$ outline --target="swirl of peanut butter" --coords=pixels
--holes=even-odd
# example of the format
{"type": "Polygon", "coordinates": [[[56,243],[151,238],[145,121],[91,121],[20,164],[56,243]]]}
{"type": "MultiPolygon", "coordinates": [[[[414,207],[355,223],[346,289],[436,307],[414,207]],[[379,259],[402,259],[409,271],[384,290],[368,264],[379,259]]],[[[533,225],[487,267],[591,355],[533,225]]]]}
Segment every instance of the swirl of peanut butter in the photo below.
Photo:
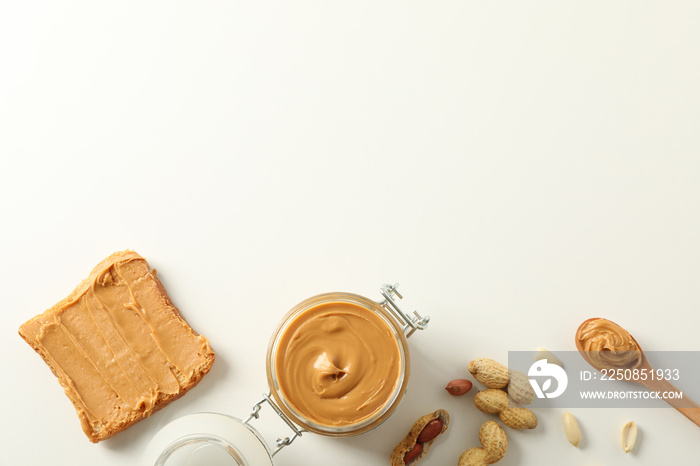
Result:
{"type": "Polygon", "coordinates": [[[301,416],[316,424],[336,427],[350,425],[363,421],[381,410],[391,399],[400,380],[402,366],[399,345],[388,324],[372,311],[356,304],[341,301],[318,304],[303,312],[290,323],[281,336],[275,360],[277,381],[284,396],[301,416]]]}
{"type": "Polygon", "coordinates": [[[632,369],[640,367],[643,361],[641,349],[629,333],[617,324],[606,319],[600,318],[587,321],[582,324],[577,333],[576,338],[580,348],[585,351],[590,363],[597,368],[615,369],[622,368],[628,368],[632,369]]]}

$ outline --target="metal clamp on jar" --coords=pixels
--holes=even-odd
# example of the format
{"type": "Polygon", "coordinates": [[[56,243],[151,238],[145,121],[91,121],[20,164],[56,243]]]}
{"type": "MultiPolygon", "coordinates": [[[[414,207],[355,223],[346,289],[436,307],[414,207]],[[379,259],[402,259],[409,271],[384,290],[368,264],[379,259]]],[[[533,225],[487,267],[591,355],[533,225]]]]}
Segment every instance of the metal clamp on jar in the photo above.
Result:
{"type": "Polygon", "coordinates": [[[394,285],[384,285],[381,289],[383,300],[379,302],[351,293],[328,293],[311,297],[291,309],[278,325],[272,336],[267,352],[267,377],[270,390],[254,406],[250,415],[244,420],[218,413],[198,413],[177,419],[161,429],[151,441],[144,456],[143,466],[182,466],[207,465],[274,466],[273,456],[306,432],[335,437],[357,435],[373,429],[391,415],[402,399],[408,384],[410,364],[407,337],[427,326],[429,319],[415,312],[410,316],[399,308],[395,298],[402,298],[394,285]],[[290,428],[290,435],[277,440],[275,448],[270,448],[262,435],[251,425],[266,402],[290,428]]]}

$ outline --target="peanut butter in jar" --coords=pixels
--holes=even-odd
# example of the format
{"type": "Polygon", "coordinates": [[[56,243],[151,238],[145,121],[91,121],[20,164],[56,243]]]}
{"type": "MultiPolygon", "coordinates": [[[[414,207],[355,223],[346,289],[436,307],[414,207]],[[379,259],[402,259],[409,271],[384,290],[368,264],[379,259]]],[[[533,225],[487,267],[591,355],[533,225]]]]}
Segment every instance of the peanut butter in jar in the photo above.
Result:
{"type": "Polygon", "coordinates": [[[284,413],[307,430],[331,436],[347,436],[367,431],[382,422],[393,411],[403,395],[408,378],[408,347],[402,328],[380,304],[360,296],[346,293],[330,293],[311,298],[299,304],[285,317],[272,338],[268,352],[268,377],[273,396],[284,413]]]}

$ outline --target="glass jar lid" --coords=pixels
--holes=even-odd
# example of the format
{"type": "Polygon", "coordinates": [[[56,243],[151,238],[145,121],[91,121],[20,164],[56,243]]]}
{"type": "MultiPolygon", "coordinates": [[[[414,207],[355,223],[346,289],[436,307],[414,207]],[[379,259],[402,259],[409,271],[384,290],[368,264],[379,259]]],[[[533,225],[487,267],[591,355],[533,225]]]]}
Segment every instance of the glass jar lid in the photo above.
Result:
{"type": "Polygon", "coordinates": [[[237,418],[217,413],[198,413],[181,417],[164,426],[153,438],[146,449],[143,459],[143,466],[273,466],[272,454],[264,440],[254,428],[237,418]]]}

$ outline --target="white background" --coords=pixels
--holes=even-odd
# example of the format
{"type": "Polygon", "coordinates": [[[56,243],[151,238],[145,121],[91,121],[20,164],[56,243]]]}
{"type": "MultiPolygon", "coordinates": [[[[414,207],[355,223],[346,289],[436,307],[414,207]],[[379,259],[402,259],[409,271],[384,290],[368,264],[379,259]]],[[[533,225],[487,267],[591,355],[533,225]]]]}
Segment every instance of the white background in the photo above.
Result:
{"type": "MultiPolygon", "coordinates": [[[[623,324],[648,350],[700,350],[696,332],[700,323],[700,4],[696,2],[599,1],[193,2],[18,2],[0,1],[0,248],[2,389],[0,429],[4,464],[134,465],[153,434],[168,421],[192,412],[213,411],[244,417],[266,389],[265,356],[269,336],[282,315],[297,302],[323,291],[349,291],[377,299],[382,282],[400,282],[407,306],[433,316],[429,329],[411,338],[413,368],[409,391],[398,411],[378,429],[356,438],[335,440],[308,434],[276,457],[278,466],[386,465],[391,451],[417,417],[441,407],[451,412],[452,424],[421,465],[455,465],[461,452],[478,444],[477,430],[488,417],[473,408],[472,395],[453,399],[442,389],[448,380],[467,376],[467,361],[484,355],[505,362],[508,350],[574,350],[573,332],[586,317],[604,316],[623,324]],[[84,437],[73,408],[49,369],[16,332],[20,324],[64,298],[104,256],[128,247],[145,256],[192,327],[209,338],[218,356],[211,373],[187,396],[107,442],[93,445],[84,437]]],[[[571,465],[696,464],[700,429],[672,409],[609,411],[575,410],[585,436],[579,450],[565,442],[559,410],[539,410],[540,426],[534,431],[508,432],[509,450],[499,465],[571,465]],[[641,432],[636,452],[625,456],[619,445],[620,428],[629,420],[636,420],[641,432]]],[[[700,387],[686,394],[700,400],[700,387]]]]}

